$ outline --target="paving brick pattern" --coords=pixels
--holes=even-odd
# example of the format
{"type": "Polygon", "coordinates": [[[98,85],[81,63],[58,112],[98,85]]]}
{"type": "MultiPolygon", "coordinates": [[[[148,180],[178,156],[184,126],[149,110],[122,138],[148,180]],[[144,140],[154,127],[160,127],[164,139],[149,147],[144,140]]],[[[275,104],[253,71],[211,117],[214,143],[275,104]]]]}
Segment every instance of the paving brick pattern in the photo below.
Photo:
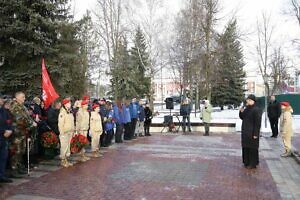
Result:
{"type": "Polygon", "coordinates": [[[0,188],[0,199],[63,199],[67,200],[71,199],[136,200],[196,200],[203,199],[208,200],[213,199],[248,200],[259,199],[272,200],[283,199],[277,184],[269,168],[268,162],[277,160],[276,156],[272,155],[268,157],[269,147],[267,142],[262,143],[267,146],[260,158],[260,166],[255,170],[248,170],[243,167],[241,161],[240,134],[215,135],[206,137],[199,134],[183,135],[179,134],[163,135],[157,134],[150,137],[146,137],[120,144],[114,144],[111,148],[107,148],[102,158],[94,158],[84,163],[79,163],[72,167],[65,169],[56,166],[58,161],[51,161],[33,172],[31,177],[26,177],[27,182],[16,185],[5,185],[0,188]],[[267,159],[263,157],[267,154],[267,159]]]}

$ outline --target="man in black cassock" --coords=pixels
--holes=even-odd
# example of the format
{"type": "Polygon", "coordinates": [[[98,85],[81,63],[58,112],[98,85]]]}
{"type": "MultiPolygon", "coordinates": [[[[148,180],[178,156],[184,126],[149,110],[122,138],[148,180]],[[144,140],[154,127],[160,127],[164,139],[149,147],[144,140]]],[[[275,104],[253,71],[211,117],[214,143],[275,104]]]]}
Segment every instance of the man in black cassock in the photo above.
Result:
{"type": "Polygon", "coordinates": [[[249,95],[246,100],[246,104],[245,107],[241,108],[239,114],[239,116],[242,120],[241,140],[242,146],[242,155],[244,166],[249,169],[254,169],[259,163],[259,156],[258,152],[259,146],[259,140],[261,124],[262,112],[260,108],[256,105],[256,97],[253,95],[249,95]]]}

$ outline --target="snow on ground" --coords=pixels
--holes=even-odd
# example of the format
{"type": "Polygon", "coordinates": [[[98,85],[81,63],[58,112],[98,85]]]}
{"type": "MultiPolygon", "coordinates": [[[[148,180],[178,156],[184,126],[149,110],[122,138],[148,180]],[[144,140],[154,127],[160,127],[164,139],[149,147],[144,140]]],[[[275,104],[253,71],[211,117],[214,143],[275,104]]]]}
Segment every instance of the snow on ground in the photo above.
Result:
{"type": "MultiPolygon", "coordinates": [[[[239,111],[238,109],[232,110],[225,110],[221,111],[218,107],[213,108],[213,111],[214,110],[212,114],[212,122],[215,123],[235,123],[236,125],[236,131],[241,131],[241,126],[242,122],[239,118],[239,111]]],[[[170,110],[165,109],[165,105],[162,106],[158,105],[160,106],[155,106],[154,111],[159,113],[160,114],[154,117],[152,122],[155,123],[163,123],[165,114],[166,115],[170,115],[170,110]]],[[[300,115],[294,115],[293,118],[293,124],[294,132],[298,134],[300,134],[300,115]]],[[[262,117],[262,122],[261,131],[264,132],[271,132],[271,128],[270,127],[268,117],[267,119],[267,123],[265,123],[265,112],[262,117]]],[[[200,113],[198,110],[195,114],[195,111],[193,110],[190,116],[191,118],[191,122],[202,122],[200,119],[200,113]]],[[[175,115],[179,115],[179,109],[180,105],[178,105],[178,104],[173,107],[175,108],[171,110],[171,115],[175,115]]],[[[174,122],[178,122],[177,118],[174,116],[173,119],[174,122]]],[[[183,117],[179,116],[178,116],[181,122],[182,118],[183,117]]]]}

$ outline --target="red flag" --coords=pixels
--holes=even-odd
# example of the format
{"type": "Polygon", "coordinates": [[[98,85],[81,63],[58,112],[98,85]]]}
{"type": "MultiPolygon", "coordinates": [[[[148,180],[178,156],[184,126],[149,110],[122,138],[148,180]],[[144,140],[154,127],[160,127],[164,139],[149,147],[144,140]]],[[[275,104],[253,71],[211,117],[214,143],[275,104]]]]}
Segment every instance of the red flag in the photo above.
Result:
{"type": "Polygon", "coordinates": [[[42,60],[42,89],[43,91],[42,98],[44,102],[46,108],[48,108],[59,96],[54,89],[47,71],[45,64],[44,57],[42,60]]]}

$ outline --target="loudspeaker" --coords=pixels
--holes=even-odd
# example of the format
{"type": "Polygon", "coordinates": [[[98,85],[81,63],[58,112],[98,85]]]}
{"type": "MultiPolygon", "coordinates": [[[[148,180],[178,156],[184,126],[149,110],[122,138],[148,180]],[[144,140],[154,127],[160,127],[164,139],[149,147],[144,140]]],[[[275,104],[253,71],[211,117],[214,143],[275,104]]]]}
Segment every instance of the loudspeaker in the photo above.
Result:
{"type": "Polygon", "coordinates": [[[174,107],[173,98],[169,97],[170,98],[166,98],[165,103],[166,101],[166,109],[174,109],[174,107]]]}
{"type": "Polygon", "coordinates": [[[169,115],[165,115],[167,116],[164,116],[164,122],[162,123],[167,124],[173,123],[173,116],[169,115]]]}

